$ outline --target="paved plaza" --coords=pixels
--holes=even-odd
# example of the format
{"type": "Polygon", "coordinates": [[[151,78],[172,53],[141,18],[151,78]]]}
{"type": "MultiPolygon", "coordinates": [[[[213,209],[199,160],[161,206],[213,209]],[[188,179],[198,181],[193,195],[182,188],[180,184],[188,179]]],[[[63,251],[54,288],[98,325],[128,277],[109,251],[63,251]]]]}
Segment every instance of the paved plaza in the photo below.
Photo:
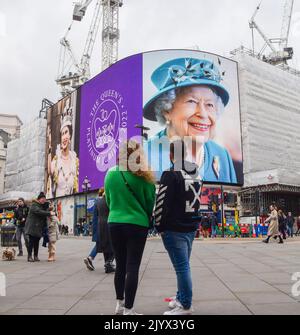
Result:
{"type": "MultiPolygon", "coordinates": [[[[294,297],[291,292],[293,274],[300,271],[300,238],[295,238],[282,245],[276,243],[264,244],[259,239],[195,240],[191,262],[194,288],[194,297],[193,304],[196,314],[203,315],[216,314],[227,315],[236,314],[240,315],[263,314],[300,314],[300,297],[294,297]]],[[[89,238],[61,238],[57,244],[57,262],[48,264],[46,250],[41,246],[40,263],[27,263],[25,255],[12,262],[0,261],[0,272],[5,273],[7,284],[6,297],[0,297],[0,314],[12,315],[42,314],[63,315],[112,314],[115,307],[115,298],[112,274],[105,274],[102,254],[97,256],[95,263],[96,271],[89,272],[82,261],[93,245],[89,238]]],[[[159,238],[154,238],[147,242],[140,273],[140,283],[136,299],[136,311],[149,315],[162,314],[167,308],[164,298],[174,295],[176,288],[176,279],[168,257],[159,238]]]]}

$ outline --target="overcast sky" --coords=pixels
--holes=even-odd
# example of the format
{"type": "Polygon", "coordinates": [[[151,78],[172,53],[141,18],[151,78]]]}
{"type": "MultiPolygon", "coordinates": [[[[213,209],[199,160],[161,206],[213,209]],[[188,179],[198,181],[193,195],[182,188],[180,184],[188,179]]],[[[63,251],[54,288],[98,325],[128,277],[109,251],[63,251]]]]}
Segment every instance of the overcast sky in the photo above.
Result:
{"type": "MultiPolygon", "coordinates": [[[[25,124],[38,115],[42,99],[46,97],[55,103],[59,97],[59,89],[55,82],[58,69],[59,51],[59,41],[64,35],[72,19],[73,0],[0,0],[0,113],[17,114],[25,124]]],[[[199,46],[200,50],[217,53],[223,56],[229,56],[229,52],[242,44],[247,47],[251,47],[251,33],[248,22],[260,0],[139,0],[124,0],[124,5],[120,10],[120,28],[119,59],[135,53],[157,49],[168,48],[189,48],[193,46],[199,46]]],[[[261,8],[256,20],[268,38],[280,37],[284,0],[263,0],[261,8]]],[[[80,59],[95,4],[91,4],[83,21],[74,23],[69,37],[76,55],[80,59]]],[[[294,47],[295,56],[290,65],[300,69],[300,0],[295,0],[293,19],[289,45],[294,47]]],[[[92,75],[96,75],[101,70],[101,42],[99,33],[91,63],[92,75]]],[[[256,33],[256,41],[258,48],[262,43],[260,37],[256,33]]]]}

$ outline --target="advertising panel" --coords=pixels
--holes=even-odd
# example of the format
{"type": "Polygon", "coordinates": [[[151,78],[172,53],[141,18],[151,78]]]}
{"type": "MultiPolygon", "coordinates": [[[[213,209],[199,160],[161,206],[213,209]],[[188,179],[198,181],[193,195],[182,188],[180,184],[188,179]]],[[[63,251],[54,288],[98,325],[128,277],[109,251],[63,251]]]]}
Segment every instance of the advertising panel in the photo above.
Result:
{"type": "Polygon", "coordinates": [[[48,199],[83,192],[82,185],[86,176],[89,180],[93,191],[103,186],[106,172],[109,168],[117,164],[119,147],[122,142],[131,139],[142,140],[150,168],[154,171],[158,181],[162,172],[172,166],[169,155],[170,141],[180,138],[185,140],[187,151],[186,159],[197,164],[199,173],[205,183],[243,185],[243,167],[241,137],[238,77],[237,63],[229,59],[216,55],[199,51],[183,50],[161,50],[134,55],[119,61],[87,82],[76,91],[63,99],[49,109],[47,117],[47,133],[46,190],[48,199]]]}
{"type": "Polygon", "coordinates": [[[76,140],[78,133],[78,129],[76,128],[79,111],[78,100],[80,91],[78,90],[61,100],[49,109],[47,113],[47,128],[46,151],[46,171],[45,186],[47,198],[54,198],[73,194],[79,191],[78,185],[79,167],[80,169],[78,150],[78,144],[76,140]]]}
{"type": "Polygon", "coordinates": [[[158,180],[163,170],[170,168],[171,164],[169,158],[169,142],[178,137],[185,140],[187,151],[187,160],[192,161],[198,165],[203,181],[219,184],[243,184],[242,155],[238,74],[237,62],[217,55],[198,51],[180,50],[163,50],[143,54],[143,107],[144,125],[150,129],[148,133],[149,139],[146,148],[151,166],[156,172],[158,180]]]}

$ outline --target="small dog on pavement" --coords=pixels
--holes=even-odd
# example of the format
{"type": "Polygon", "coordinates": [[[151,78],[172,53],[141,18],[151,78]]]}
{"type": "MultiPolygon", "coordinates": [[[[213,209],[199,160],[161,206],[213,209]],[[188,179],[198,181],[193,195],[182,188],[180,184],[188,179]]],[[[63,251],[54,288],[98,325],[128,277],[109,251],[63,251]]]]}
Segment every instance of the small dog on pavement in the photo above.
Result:
{"type": "Polygon", "coordinates": [[[8,248],[8,247],[4,250],[3,251],[2,256],[2,260],[11,261],[15,260],[16,258],[16,250],[13,248],[8,248]]]}

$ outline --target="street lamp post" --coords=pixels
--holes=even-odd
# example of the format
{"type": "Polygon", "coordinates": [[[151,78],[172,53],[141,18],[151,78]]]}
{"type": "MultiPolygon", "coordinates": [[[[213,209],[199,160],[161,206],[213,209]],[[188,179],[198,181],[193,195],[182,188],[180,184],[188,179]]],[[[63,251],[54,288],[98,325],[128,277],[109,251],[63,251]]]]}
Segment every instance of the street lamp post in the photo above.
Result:
{"type": "Polygon", "coordinates": [[[225,235],[224,219],[224,196],[223,185],[221,185],[221,212],[222,228],[222,236],[224,239],[225,235]]]}
{"type": "Polygon", "coordinates": [[[89,189],[90,191],[91,185],[90,180],[89,180],[87,176],[86,176],[83,181],[82,186],[82,190],[84,191],[85,195],[85,216],[86,224],[88,223],[87,212],[87,196],[89,189]]]}
{"type": "Polygon", "coordinates": [[[151,129],[142,125],[137,124],[136,123],[135,128],[140,129],[141,129],[141,134],[143,138],[147,141],[148,140],[148,136],[147,131],[148,131],[151,129]]]}

